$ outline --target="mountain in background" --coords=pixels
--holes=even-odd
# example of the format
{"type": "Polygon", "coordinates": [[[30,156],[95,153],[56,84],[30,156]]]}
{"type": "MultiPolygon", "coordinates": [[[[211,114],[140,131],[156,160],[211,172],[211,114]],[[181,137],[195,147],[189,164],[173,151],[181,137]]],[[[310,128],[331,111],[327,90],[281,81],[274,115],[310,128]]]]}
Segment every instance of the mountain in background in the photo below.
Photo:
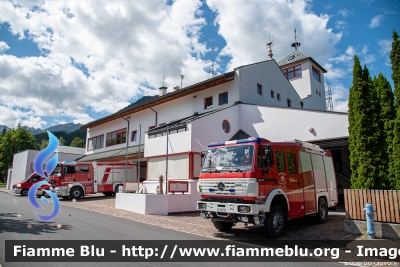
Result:
{"type": "MultiPolygon", "coordinates": [[[[70,133],[79,130],[82,125],[83,124],[66,123],[68,124],[61,124],[54,126],[52,126],[48,128],[43,130],[39,128],[35,128],[24,126],[22,127],[32,133],[34,135],[48,131],[53,132],[61,132],[70,133]]],[[[6,130],[8,130],[12,129],[4,125],[0,125],[0,130],[1,132],[5,126],[6,130]]]]}

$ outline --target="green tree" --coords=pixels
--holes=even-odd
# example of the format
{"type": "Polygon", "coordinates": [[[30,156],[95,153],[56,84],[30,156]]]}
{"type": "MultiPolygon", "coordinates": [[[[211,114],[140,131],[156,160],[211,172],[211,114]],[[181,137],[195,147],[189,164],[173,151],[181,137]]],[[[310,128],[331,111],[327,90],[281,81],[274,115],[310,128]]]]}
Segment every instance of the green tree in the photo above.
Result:
{"type": "Polygon", "coordinates": [[[48,146],[49,142],[48,138],[46,141],[46,139],[42,139],[41,144],[39,146],[39,150],[43,150],[44,149],[48,146]]]}
{"type": "Polygon", "coordinates": [[[78,147],[85,148],[85,140],[78,137],[75,137],[72,141],[70,145],[72,147],[78,147]]]}
{"type": "Polygon", "coordinates": [[[379,147],[379,143],[381,138],[380,133],[380,128],[378,105],[378,97],[368,70],[366,66],[362,70],[358,57],[354,56],[353,81],[349,94],[349,137],[350,167],[352,172],[351,181],[351,187],[357,189],[371,189],[382,188],[385,184],[383,172],[381,174],[382,166],[381,158],[382,152],[379,147]]]}
{"type": "Polygon", "coordinates": [[[63,146],[65,142],[65,139],[61,136],[59,139],[59,145],[63,146]]]}
{"type": "Polygon", "coordinates": [[[391,159],[392,153],[393,131],[393,121],[395,117],[394,100],[394,95],[390,83],[382,73],[380,73],[377,78],[374,78],[374,86],[377,92],[379,103],[379,120],[380,126],[381,141],[379,144],[379,149],[381,149],[381,160],[382,164],[380,167],[381,179],[383,180],[382,189],[389,189],[393,188],[395,178],[391,170],[392,168],[392,163],[391,159]]]}
{"type": "Polygon", "coordinates": [[[5,135],[1,138],[0,143],[0,175],[2,178],[5,177],[8,171],[8,168],[12,166],[13,159],[13,155],[19,152],[29,149],[36,149],[36,142],[34,136],[30,132],[23,128],[18,125],[17,129],[8,130],[5,135]]]}
{"type": "Polygon", "coordinates": [[[7,131],[6,127],[4,127],[2,131],[2,136],[4,136],[5,135],[7,131]]]}
{"type": "Polygon", "coordinates": [[[394,177],[394,181],[392,185],[392,189],[400,190],[400,42],[398,33],[393,29],[392,39],[393,37],[392,48],[390,56],[392,67],[392,78],[394,86],[394,94],[395,96],[394,107],[396,111],[396,114],[393,125],[393,135],[392,150],[390,172],[390,176],[394,177]]]}

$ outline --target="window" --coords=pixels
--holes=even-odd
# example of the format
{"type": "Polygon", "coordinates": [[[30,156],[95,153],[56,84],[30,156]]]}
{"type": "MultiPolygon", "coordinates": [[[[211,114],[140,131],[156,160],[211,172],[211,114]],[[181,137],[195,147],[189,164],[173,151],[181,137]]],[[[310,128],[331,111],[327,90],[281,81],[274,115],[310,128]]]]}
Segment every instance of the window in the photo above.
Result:
{"type": "Polygon", "coordinates": [[[321,92],[319,92],[319,97],[321,97],[321,92]]]}
{"type": "Polygon", "coordinates": [[[167,123],[160,123],[159,126],[162,126],[166,124],[167,123]]]}
{"type": "Polygon", "coordinates": [[[275,91],[271,90],[271,98],[274,98],[274,92],[275,91]]]}
{"type": "Polygon", "coordinates": [[[228,103],[228,92],[223,93],[219,94],[219,105],[223,105],[228,103]]]}
{"type": "Polygon", "coordinates": [[[286,152],[286,158],[288,166],[288,174],[292,174],[297,173],[296,166],[295,155],[294,153],[286,152]]]}
{"type": "Polygon", "coordinates": [[[280,94],[278,92],[277,96],[277,100],[280,101],[280,94]]]}
{"type": "Polygon", "coordinates": [[[119,144],[126,143],[126,129],[123,129],[116,131],[108,133],[107,132],[106,141],[106,146],[110,146],[119,144]]]}
{"type": "Polygon", "coordinates": [[[262,95],[262,85],[261,84],[257,84],[257,94],[262,95]]]}
{"type": "Polygon", "coordinates": [[[224,120],[222,123],[222,129],[223,129],[225,133],[229,133],[230,131],[230,124],[228,120],[224,120]]]}
{"type": "Polygon", "coordinates": [[[321,82],[320,72],[316,69],[313,67],[312,68],[312,72],[313,78],[319,82],[321,82]]]}
{"type": "Polygon", "coordinates": [[[291,100],[289,99],[287,99],[287,103],[288,107],[291,107],[291,100]]]}
{"type": "Polygon", "coordinates": [[[91,138],[88,139],[88,150],[92,150],[96,149],[103,148],[104,139],[104,135],[101,135],[91,138]]]}
{"type": "Polygon", "coordinates": [[[156,127],[154,126],[150,126],[149,125],[148,130],[150,130],[154,128],[156,127]]]}
{"type": "Polygon", "coordinates": [[[275,154],[276,154],[277,170],[279,172],[283,172],[285,171],[284,156],[284,152],[282,151],[276,151],[275,154]]]}
{"type": "Polygon", "coordinates": [[[213,101],[212,97],[207,97],[206,99],[205,97],[204,109],[208,109],[213,107],[213,101]]]}
{"type": "Polygon", "coordinates": [[[89,166],[81,166],[80,169],[81,173],[89,173],[89,166]]]}
{"type": "Polygon", "coordinates": [[[265,147],[260,147],[258,148],[257,159],[257,168],[262,168],[264,167],[263,164],[264,159],[265,147]]]}
{"type": "Polygon", "coordinates": [[[132,131],[131,134],[131,141],[137,141],[137,131],[135,130],[136,131],[132,131]]]}
{"type": "Polygon", "coordinates": [[[301,65],[300,64],[283,70],[282,71],[286,78],[289,80],[300,78],[302,77],[301,65]]]}

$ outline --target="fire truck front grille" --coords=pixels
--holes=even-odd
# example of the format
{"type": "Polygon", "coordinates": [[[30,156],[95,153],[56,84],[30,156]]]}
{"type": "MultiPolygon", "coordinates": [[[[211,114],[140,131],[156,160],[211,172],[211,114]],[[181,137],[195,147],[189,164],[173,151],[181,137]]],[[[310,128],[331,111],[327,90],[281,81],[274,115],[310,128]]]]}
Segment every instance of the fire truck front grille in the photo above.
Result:
{"type": "Polygon", "coordinates": [[[205,179],[199,181],[199,187],[201,194],[224,195],[246,195],[249,179],[205,179]]]}

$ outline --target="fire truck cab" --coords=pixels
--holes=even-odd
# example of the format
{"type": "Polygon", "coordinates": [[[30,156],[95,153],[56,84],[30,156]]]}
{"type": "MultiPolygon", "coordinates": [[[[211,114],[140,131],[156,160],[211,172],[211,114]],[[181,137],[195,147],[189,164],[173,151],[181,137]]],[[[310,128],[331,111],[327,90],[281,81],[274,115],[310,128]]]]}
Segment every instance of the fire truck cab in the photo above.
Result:
{"type": "Polygon", "coordinates": [[[208,149],[203,155],[202,168],[198,184],[198,191],[201,196],[201,200],[197,202],[197,207],[204,219],[211,219],[215,227],[221,231],[228,231],[239,222],[248,223],[263,227],[266,234],[275,239],[283,234],[287,220],[314,214],[320,223],[325,223],[328,213],[328,208],[336,206],[338,202],[336,180],[331,153],[327,150],[323,150],[319,146],[297,140],[290,142],[274,142],[261,138],[252,137],[247,139],[214,143],[209,144],[208,149]]]}

